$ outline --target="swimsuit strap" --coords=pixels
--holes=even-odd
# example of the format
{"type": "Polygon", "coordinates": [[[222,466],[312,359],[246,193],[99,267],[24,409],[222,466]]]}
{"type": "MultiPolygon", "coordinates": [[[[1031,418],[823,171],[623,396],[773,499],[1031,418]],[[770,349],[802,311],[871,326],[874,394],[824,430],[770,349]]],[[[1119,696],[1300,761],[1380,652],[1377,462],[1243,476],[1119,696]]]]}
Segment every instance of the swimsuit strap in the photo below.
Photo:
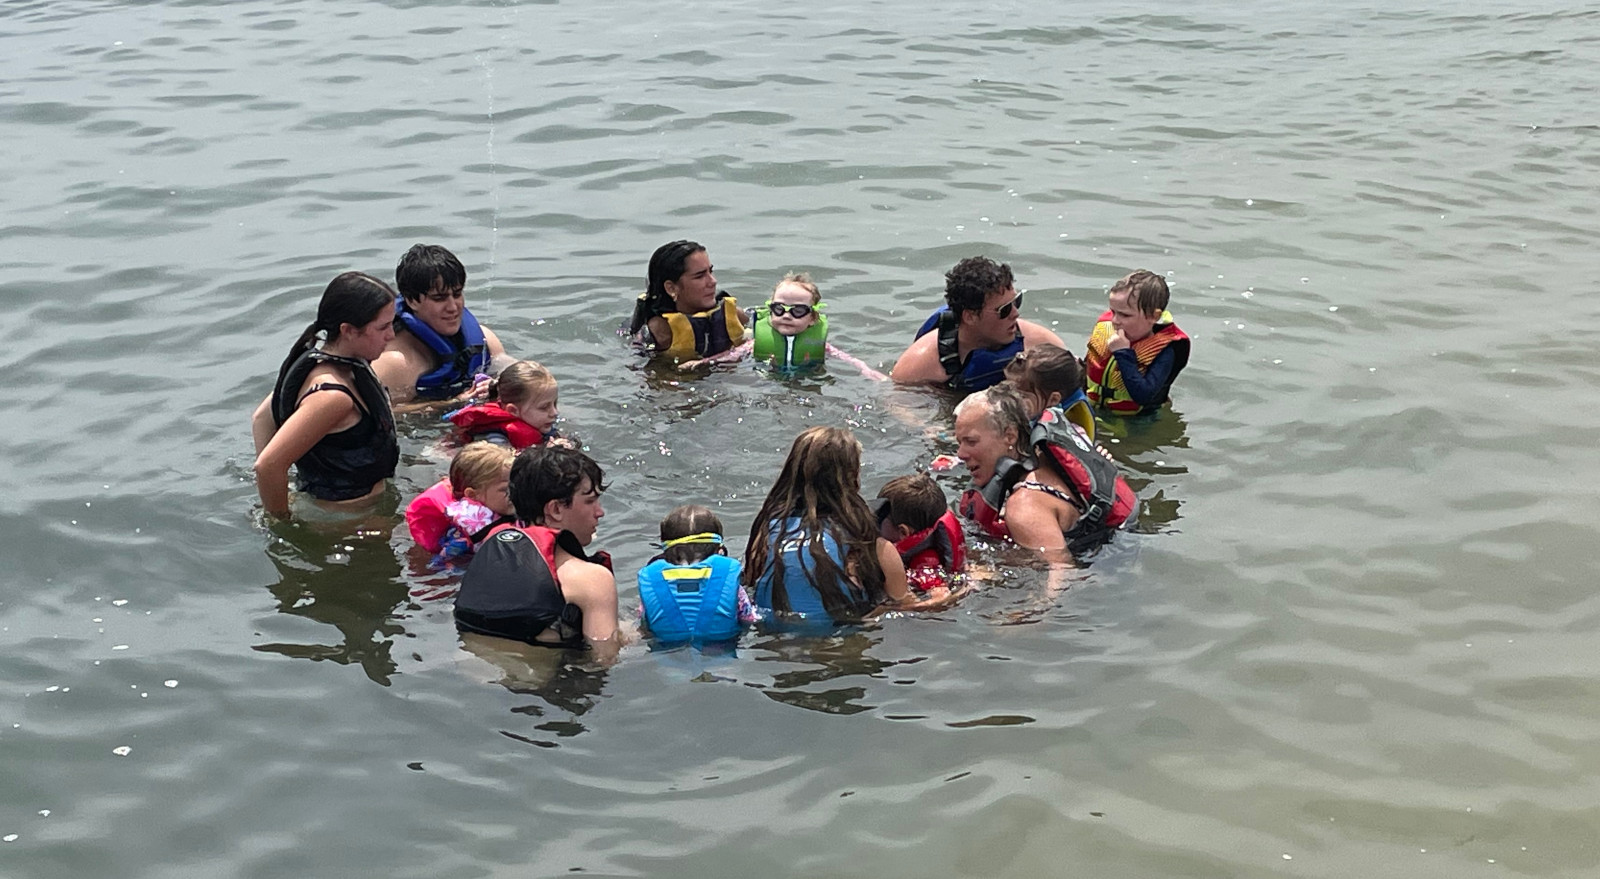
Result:
{"type": "Polygon", "coordinates": [[[1024,481],[1017,484],[1016,488],[1025,488],[1043,492],[1051,496],[1065,501],[1074,507],[1074,509],[1078,509],[1078,501],[1071,495],[1057,488],[1034,481],[1024,481]]]}

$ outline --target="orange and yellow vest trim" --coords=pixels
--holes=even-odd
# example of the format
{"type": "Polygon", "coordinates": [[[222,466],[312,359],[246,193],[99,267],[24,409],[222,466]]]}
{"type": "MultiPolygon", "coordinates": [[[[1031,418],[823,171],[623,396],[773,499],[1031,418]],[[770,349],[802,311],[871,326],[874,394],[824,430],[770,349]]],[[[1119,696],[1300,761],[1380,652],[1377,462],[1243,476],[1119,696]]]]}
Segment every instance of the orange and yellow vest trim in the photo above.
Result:
{"type": "MultiPolygon", "coordinates": [[[[1099,317],[1088,342],[1085,361],[1087,380],[1086,392],[1090,401],[1120,415],[1135,415],[1146,409],[1128,394],[1116,360],[1108,348],[1108,342],[1115,331],[1111,323],[1112,312],[1108,310],[1099,317]]],[[[1140,367],[1147,367],[1169,345],[1181,345],[1177,351],[1178,359],[1169,378],[1168,387],[1187,363],[1190,339],[1175,323],[1170,311],[1163,311],[1150,336],[1131,345],[1140,367]]],[[[1164,388],[1161,403],[1168,399],[1164,388]]]]}

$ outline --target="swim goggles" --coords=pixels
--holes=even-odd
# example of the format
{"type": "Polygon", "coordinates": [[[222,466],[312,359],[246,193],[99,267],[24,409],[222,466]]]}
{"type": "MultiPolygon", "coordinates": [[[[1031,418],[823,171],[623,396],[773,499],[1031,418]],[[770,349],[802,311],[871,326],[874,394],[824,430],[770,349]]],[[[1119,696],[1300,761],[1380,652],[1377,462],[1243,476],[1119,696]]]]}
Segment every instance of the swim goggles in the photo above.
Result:
{"type": "Polygon", "coordinates": [[[721,535],[710,532],[705,532],[667,540],[662,545],[663,549],[685,544],[699,544],[704,543],[718,545],[723,545],[723,539],[721,535]]]}

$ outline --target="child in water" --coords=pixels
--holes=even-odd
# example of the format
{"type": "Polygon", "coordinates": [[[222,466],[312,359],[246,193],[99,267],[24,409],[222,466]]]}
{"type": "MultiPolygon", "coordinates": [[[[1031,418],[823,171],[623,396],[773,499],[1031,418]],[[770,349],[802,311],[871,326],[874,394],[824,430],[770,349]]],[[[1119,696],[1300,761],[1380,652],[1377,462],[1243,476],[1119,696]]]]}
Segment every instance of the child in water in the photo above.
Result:
{"type": "Polygon", "coordinates": [[[908,584],[921,595],[952,586],[965,570],[965,546],[963,528],[949,508],[943,491],[933,479],[924,473],[894,477],[881,488],[873,505],[879,517],[880,536],[892,543],[904,563],[908,584]]]}
{"type": "Polygon", "coordinates": [[[710,364],[735,362],[754,353],[756,360],[784,372],[796,371],[821,365],[828,356],[842,360],[873,380],[886,381],[886,376],[827,341],[828,325],[818,287],[806,273],[788,273],[775,287],[769,302],[755,309],[751,339],[721,354],[683,363],[679,369],[694,369],[710,364]]]}
{"type": "Polygon", "coordinates": [[[485,440],[519,451],[527,447],[544,444],[555,435],[554,425],[558,416],[558,385],[550,371],[536,361],[516,361],[504,368],[488,386],[486,401],[469,405],[443,416],[455,425],[461,441],[485,440]]]}
{"type": "Polygon", "coordinates": [[[1061,347],[1050,343],[1042,343],[1017,354],[1005,367],[1005,376],[1017,390],[1025,403],[1032,421],[1037,422],[1045,409],[1057,409],[1059,416],[1083,429],[1090,440],[1094,440],[1096,428],[1093,414],[1084,390],[1084,372],[1077,358],[1061,347]]]}
{"type": "Polygon", "coordinates": [[[655,637],[664,642],[703,642],[731,640],[738,636],[741,625],[758,621],[748,594],[740,584],[741,562],[728,556],[723,545],[723,524],[712,510],[698,505],[679,505],[659,523],[664,552],[637,574],[644,623],[655,637]]]}
{"type": "Polygon", "coordinates": [[[1142,268],[1117,281],[1108,291],[1110,309],[1100,316],[1089,339],[1085,360],[1088,399],[1117,415],[1132,415],[1153,412],[1169,399],[1170,387],[1189,360],[1190,338],[1176,325],[1168,309],[1169,291],[1165,278],[1142,268]]]}
{"type": "Polygon", "coordinates": [[[440,565],[471,552],[475,546],[475,539],[493,523],[514,513],[507,493],[509,473],[515,454],[505,447],[485,442],[474,442],[461,449],[452,462],[448,477],[417,496],[407,507],[405,517],[412,536],[417,545],[436,555],[434,562],[440,565]]]}

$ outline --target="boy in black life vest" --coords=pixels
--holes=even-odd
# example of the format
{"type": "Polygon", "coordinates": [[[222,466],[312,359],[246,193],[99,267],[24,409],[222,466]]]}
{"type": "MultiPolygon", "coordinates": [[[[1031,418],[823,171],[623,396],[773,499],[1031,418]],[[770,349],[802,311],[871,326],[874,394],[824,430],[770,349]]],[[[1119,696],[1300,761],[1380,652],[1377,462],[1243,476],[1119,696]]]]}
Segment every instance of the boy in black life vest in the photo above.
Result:
{"type": "Polygon", "coordinates": [[[1088,399],[1117,415],[1132,415],[1152,412],[1168,400],[1170,387],[1189,359],[1190,339],[1174,322],[1168,309],[1169,291],[1164,277],[1141,268],[1116,282],[1109,290],[1109,310],[1100,316],[1089,340],[1085,359],[1088,399]]]}
{"type": "Polygon", "coordinates": [[[905,565],[908,584],[921,595],[926,596],[933,590],[952,587],[965,570],[964,536],[960,523],[949,509],[943,490],[926,473],[896,477],[883,486],[873,504],[880,520],[880,536],[894,544],[905,565]]]}

